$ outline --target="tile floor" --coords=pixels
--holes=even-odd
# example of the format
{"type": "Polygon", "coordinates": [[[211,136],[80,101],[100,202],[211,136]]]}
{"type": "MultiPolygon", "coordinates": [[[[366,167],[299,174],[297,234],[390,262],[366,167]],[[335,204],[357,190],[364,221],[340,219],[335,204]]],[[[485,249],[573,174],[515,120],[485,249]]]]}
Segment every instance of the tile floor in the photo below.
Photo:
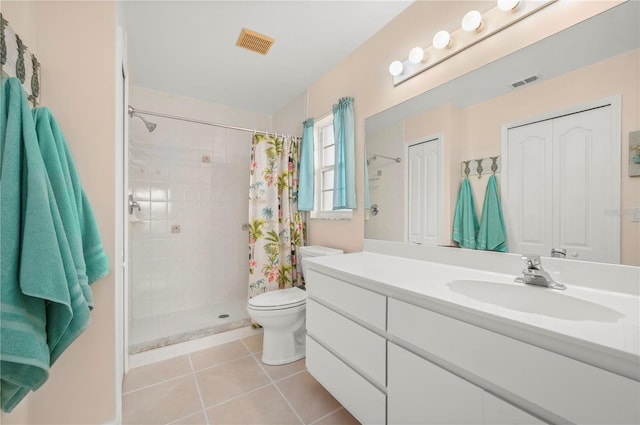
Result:
{"type": "Polygon", "coordinates": [[[123,424],[270,424],[357,425],[357,421],[306,371],[304,360],[281,366],[268,366],[261,363],[262,334],[258,334],[243,339],[133,369],[125,377],[123,391],[123,424]]]}

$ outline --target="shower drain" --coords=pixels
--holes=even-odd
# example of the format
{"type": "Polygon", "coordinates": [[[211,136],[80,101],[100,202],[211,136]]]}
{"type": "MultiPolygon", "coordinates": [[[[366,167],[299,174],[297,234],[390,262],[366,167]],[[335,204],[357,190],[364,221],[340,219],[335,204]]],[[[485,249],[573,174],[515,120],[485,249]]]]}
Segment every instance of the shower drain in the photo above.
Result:
{"type": "Polygon", "coordinates": [[[217,317],[220,318],[228,318],[229,316],[229,314],[221,314],[217,317]]]}

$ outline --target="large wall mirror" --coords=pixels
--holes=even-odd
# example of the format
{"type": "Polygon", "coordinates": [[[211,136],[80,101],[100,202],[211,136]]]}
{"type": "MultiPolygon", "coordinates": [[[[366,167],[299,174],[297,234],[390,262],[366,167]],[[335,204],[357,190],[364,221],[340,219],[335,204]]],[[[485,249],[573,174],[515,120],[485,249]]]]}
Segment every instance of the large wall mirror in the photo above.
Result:
{"type": "MultiPolygon", "coordinates": [[[[601,252],[618,251],[613,257],[593,257],[570,249],[567,258],[640,265],[640,227],[635,210],[640,207],[640,177],[633,177],[633,133],[640,129],[640,33],[638,22],[640,2],[628,1],[596,16],[389,109],[366,119],[367,179],[372,207],[365,217],[365,238],[412,243],[455,246],[452,237],[453,218],[459,189],[464,176],[464,162],[469,161],[471,187],[479,218],[494,157],[497,168],[495,175],[503,192],[502,179],[513,181],[515,172],[531,163],[529,153],[520,151],[519,166],[505,151],[505,136],[510,128],[574,113],[609,102],[613,104],[614,146],[612,155],[593,154],[588,166],[579,166],[584,153],[565,148],[564,157],[573,157],[576,168],[545,164],[536,167],[540,170],[563,170],[568,179],[578,183],[600,179],[613,170],[615,183],[607,183],[603,193],[591,194],[584,184],[580,186],[591,198],[605,196],[610,192],[607,187],[618,193],[615,205],[582,215],[580,207],[567,201],[571,191],[524,205],[527,218],[513,216],[517,210],[507,193],[501,193],[508,232],[518,232],[513,223],[537,217],[530,207],[544,202],[550,207],[548,217],[556,217],[569,206],[582,216],[580,220],[564,220],[576,229],[577,222],[594,227],[594,216],[599,214],[599,222],[613,224],[615,236],[595,243],[601,252]],[[482,159],[480,177],[476,169],[478,159],[482,159]]],[[[538,254],[549,256],[548,248],[559,242],[555,239],[541,243],[538,254]]],[[[534,173],[525,187],[537,187],[536,178],[544,179],[534,173]]],[[[598,229],[603,236],[612,232],[608,229],[598,229]]],[[[552,180],[550,188],[560,185],[552,180]]],[[[536,227],[525,223],[526,228],[536,227]]]]}

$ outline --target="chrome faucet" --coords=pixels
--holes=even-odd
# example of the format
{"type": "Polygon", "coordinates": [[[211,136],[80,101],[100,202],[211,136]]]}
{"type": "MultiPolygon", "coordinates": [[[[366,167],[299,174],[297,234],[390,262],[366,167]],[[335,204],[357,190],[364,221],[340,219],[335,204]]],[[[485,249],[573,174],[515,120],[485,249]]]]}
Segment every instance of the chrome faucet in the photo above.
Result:
{"type": "Polygon", "coordinates": [[[564,290],[567,288],[564,284],[557,282],[543,269],[539,255],[525,254],[520,257],[525,262],[526,267],[523,271],[523,277],[518,277],[514,280],[517,282],[541,286],[559,290],[564,290]]]}

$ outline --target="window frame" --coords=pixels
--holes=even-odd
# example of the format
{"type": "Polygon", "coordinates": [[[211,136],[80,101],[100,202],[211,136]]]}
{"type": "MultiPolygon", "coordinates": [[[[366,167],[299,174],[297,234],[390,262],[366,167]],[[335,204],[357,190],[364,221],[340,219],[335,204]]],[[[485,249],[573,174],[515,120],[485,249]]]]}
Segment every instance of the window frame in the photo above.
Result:
{"type": "Polygon", "coordinates": [[[314,208],[311,212],[311,219],[350,220],[352,217],[352,209],[330,210],[321,211],[322,203],[322,195],[326,190],[323,185],[322,177],[324,172],[329,171],[333,171],[335,164],[329,165],[324,165],[323,155],[324,151],[323,141],[320,136],[320,130],[329,126],[333,127],[333,113],[317,120],[314,124],[314,208]]]}

